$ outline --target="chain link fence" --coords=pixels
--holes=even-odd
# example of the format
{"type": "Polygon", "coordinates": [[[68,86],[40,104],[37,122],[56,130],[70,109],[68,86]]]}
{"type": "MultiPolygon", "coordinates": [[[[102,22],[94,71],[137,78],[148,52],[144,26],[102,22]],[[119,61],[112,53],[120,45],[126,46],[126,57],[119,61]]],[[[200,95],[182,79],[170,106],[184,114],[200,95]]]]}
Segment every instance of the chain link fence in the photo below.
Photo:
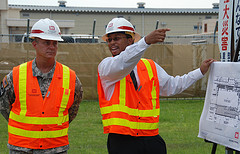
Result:
{"type": "Polygon", "coordinates": [[[163,43],[167,44],[165,43],[174,44],[180,44],[184,45],[185,44],[191,45],[204,44],[217,44],[218,42],[218,36],[216,35],[199,35],[195,34],[197,35],[178,35],[170,36],[166,36],[165,42],[163,43]]]}
{"type": "MultiPolygon", "coordinates": [[[[165,42],[161,44],[180,44],[184,45],[185,44],[189,45],[202,44],[217,44],[218,42],[217,35],[200,35],[194,34],[196,35],[174,35],[166,36],[165,42]]],[[[101,38],[101,36],[83,35],[71,35],[63,34],[61,39],[65,40],[59,43],[104,43],[104,42],[101,38]]],[[[29,40],[26,34],[9,34],[11,35],[4,34],[0,34],[0,43],[18,43],[31,42],[31,41],[30,37],[29,40]]]]}
{"type": "MultiPolygon", "coordinates": [[[[64,41],[59,42],[62,43],[100,43],[101,36],[95,36],[94,37],[91,35],[68,35],[64,34],[63,33],[62,38],[64,41]]],[[[0,43],[23,43],[30,42],[33,40],[30,38],[25,34],[0,34],[0,43]]]]}

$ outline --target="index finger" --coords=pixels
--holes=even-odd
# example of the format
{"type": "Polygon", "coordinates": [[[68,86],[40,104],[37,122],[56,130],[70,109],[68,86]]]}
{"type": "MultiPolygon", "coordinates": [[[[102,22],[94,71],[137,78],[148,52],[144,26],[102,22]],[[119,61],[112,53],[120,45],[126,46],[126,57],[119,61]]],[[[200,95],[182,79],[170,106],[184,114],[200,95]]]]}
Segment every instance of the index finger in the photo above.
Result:
{"type": "Polygon", "coordinates": [[[166,29],[158,29],[159,32],[163,32],[170,31],[170,29],[168,28],[164,28],[166,29]]]}

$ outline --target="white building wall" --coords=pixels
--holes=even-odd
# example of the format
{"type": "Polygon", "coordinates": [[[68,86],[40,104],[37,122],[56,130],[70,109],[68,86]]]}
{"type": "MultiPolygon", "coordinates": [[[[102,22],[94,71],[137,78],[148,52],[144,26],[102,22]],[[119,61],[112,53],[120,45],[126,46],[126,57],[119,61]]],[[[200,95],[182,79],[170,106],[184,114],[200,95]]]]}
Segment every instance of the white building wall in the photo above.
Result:
{"type": "MultiPolygon", "coordinates": [[[[159,28],[169,28],[172,30],[167,35],[179,35],[198,34],[202,32],[202,30],[194,29],[194,27],[202,25],[202,21],[205,20],[206,16],[210,16],[207,14],[158,14],[160,15],[152,14],[128,14],[124,13],[120,14],[114,13],[75,13],[63,12],[65,13],[57,12],[33,12],[21,11],[20,19],[25,19],[29,18],[31,19],[50,18],[54,20],[68,20],[70,19],[75,21],[75,27],[69,29],[67,33],[74,34],[92,34],[93,28],[93,23],[95,18],[96,20],[95,35],[103,35],[105,32],[105,27],[112,18],[117,17],[123,17],[130,21],[135,27],[137,32],[142,36],[146,35],[155,29],[157,20],[159,20],[159,28]],[[27,18],[26,15],[30,15],[27,18]]],[[[217,15],[211,15],[211,18],[217,19],[217,15]]]]}
{"type": "MultiPolygon", "coordinates": [[[[108,23],[112,18],[117,17],[123,17],[130,21],[134,25],[136,30],[141,36],[145,36],[156,28],[156,22],[159,21],[159,25],[158,28],[170,28],[171,30],[167,35],[182,35],[197,34],[202,33],[202,29],[199,27],[204,24],[206,18],[210,18],[214,21],[216,21],[219,15],[215,14],[201,14],[203,13],[196,14],[186,13],[182,14],[178,13],[163,13],[159,14],[153,13],[113,13],[115,12],[103,13],[90,12],[84,13],[76,12],[44,11],[21,11],[21,9],[16,9],[8,8],[7,0],[0,0],[0,9],[2,8],[1,12],[0,21],[1,28],[0,29],[0,34],[24,34],[27,30],[27,19],[30,19],[30,29],[34,20],[34,22],[42,18],[49,18],[58,21],[56,20],[66,21],[66,24],[62,22],[62,24],[58,23],[63,35],[64,34],[93,34],[93,23],[96,19],[95,32],[95,36],[102,36],[105,32],[105,28],[108,23]],[[196,26],[198,27],[196,30],[196,26]]],[[[209,27],[210,32],[213,28],[209,27]]]]}
{"type": "Polygon", "coordinates": [[[216,23],[218,19],[206,19],[208,20],[203,20],[202,23],[202,27],[203,33],[213,33],[215,29],[216,25],[216,23]],[[206,29],[206,31],[203,30],[206,29]]]}
{"type": "Polygon", "coordinates": [[[3,10],[7,10],[8,8],[8,0],[1,0],[0,3],[0,11],[3,10]]]}

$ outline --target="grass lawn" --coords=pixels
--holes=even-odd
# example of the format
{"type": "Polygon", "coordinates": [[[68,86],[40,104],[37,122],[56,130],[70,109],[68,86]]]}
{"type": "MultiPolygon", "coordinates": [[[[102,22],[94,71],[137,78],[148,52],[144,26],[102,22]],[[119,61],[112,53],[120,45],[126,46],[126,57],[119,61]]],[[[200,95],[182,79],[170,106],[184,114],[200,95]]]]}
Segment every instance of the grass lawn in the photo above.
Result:
{"type": "MultiPolygon", "coordinates": [[[[199,125],[199,121],[203,107],[204,100],[165,100],[160,102],[161,109],[160,118],[159,129],[159,133],[165,141],[167,145],[168,154],[204,154],[211,153],[212,144],[204,142],[204,140],[197,137],[198,133],[199,125]]],[[[80,105],[79,113],[75,120],[70,124],[69,133],[70,150],[67,152],[70,154],[107,154],[107,149],[106,145],[107,139],[107,135],[103,133],[100,110],[99,111],[99,106],[97,101],[83,101],[80,105]]],[[[5,119],[0,115],[0,154],[8,154],[7,143],[7,123],[5,119]]],[[[225,153],[225,147],[218,145],[216,153],[219,154],[225,153]]]]}

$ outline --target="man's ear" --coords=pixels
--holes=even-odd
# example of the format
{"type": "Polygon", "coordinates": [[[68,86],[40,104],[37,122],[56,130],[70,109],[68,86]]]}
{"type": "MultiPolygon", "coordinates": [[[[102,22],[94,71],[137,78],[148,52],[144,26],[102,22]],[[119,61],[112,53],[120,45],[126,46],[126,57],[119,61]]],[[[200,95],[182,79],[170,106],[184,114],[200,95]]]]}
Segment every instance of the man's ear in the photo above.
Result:
{"type": "Polygon", "coordinates": [[[32,44],[34,48],[35,47],[37,43],[35,39],[33,42],[32,40],[32,44]]]}
{"type": "Polygon", "coordinates": [[[129,38],[128,39],[128,43],[129,45],[134,44],[134,41],[132,37],[131,37],[129,38]]]}

